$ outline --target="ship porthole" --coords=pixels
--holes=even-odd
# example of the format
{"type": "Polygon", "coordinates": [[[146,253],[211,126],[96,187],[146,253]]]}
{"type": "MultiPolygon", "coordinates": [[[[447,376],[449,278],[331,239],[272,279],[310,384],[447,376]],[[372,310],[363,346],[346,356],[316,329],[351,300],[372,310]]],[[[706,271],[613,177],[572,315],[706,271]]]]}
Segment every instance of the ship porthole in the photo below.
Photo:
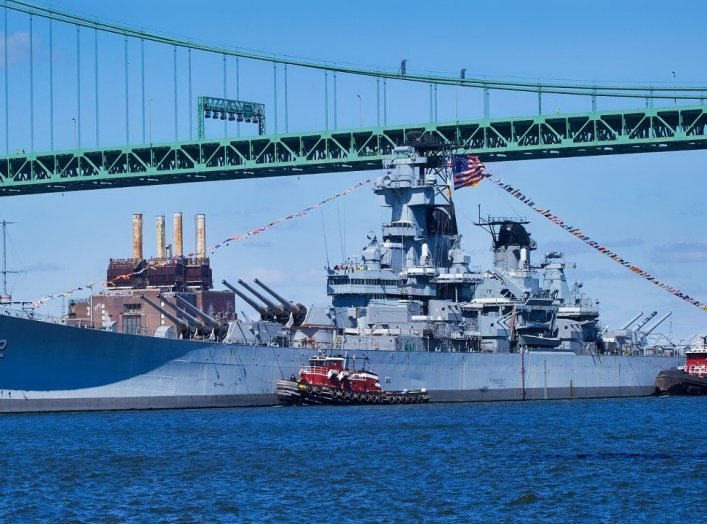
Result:
{"type": "Polygon", "coordinates": [[[0,339],[0,351],[3,351],[6,347],[7,345],[7,341],[4,339],[0,339]]]}

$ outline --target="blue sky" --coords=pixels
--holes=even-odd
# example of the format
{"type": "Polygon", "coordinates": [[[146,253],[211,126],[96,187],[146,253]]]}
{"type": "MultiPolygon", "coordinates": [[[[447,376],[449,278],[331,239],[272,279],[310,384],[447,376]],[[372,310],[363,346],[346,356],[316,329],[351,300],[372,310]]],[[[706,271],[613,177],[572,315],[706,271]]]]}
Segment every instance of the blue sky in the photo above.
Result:
{"type": "MultiPolygon", "coordinates": [[[[679,11],[665,2],[435,2],[433,9],[428,2],[205,2],[91,2],[87,1],[37,2],[43,5],[138,28],[236,48],[394,70],[405,57],[410,70],[454,74],[466,67],[468,76],[609,82],[672,83],[674,71],[678,83],[707,85],[701,65],[705,50],[702,25],[707,9],[701,2],[686,2],[679,11]]],[[[209,243],[254,228],[309,205],[369,177],[374,172],[310,176],[3,198],[0,202],[0,217],[19,222],[11,228],[10,263],[27,271],[11,281],[16,297],[32,299],[104,277],[108,258],[130,256],[131,213],[142,212],[145,217],[145,252],[154,254],[154,215],[184,211],[187,247],[193,245],[193,214],[206,212],[209,243]]],[[[707,301],[706,167],[707,153],[700,151],[490,164],[489,170],[622,256],[692,296],[707,301]]],[[[235,243],[211,256],[216,279],[259,276],[292,299],[307,303],[327,303],[322,271],[326,257],[322,230],[326,231],[331,264],[345,255],[357,256],[369,230],[379,230],[383,215],[366,187],[314,213],[251,240],[235,243]]],[[[454,194],[466,246],[479,266],[490,265],[489,238],[472,224],[479,202],[483,213],[527,215],[538,244],[537,261],[547,251],[562,250],[576,266],[569,278],[584,281],[586,291],[601,302],[602,320],[615,327],[639,311],[674,312],[669,328],[678,339],[706,328],[706,314],[642,280],[532,212],[490,184],[454,194]]],[[[118,36],[99,36],[99,106],[101,146],[125,142],[123,43],[118,36]]],[[[73,118],[77,117],[76,29],[57,25],[54,32],[55,144],[60,149],[72,149],[76,140],[73,118]]],[[[29,147],[29,46],[27,17],[9,14],[10,150],[29,147]]],[[[172,50],[146,43],[146,100],[150,100],[153,141],[171,141],[174,136],[172,50]]],[[[288,77],[289,131],[324,128],[324,74],[291,68],[288,77]]],[[[339,75],[336,113],[339,127],[349,128],[376,123],[375,82],[339,75]]],[[[35,149],[48,150],[48,66],[50,58],[46,20],[34,21],[35,149]]],[[[428,86],[390,82],[388,88],[388,123],[421,123],[429,120],[428,86]]],[[[81,140],[84,147],[95,145],[93,32],[81,31],[81,140]]],[[[482,93],[449,88],[439,90],[439,120],[476,119],[483,114],[482,93]]],[[[240,61],[241,98],[265,103],[271,113],[273,105],[272,65],[240,61]]],[[[223,95],[222,58],[194,54],[193,95],[223,95]]],[[[129,42],[130,142],[142,142],[139,43],[129,42]]],[[[536,96],[491,93],[491,116],[532,115],[538,110],[536,96]]],[[[189,138],[185,51],[178,51],[179,138],[189,138]]],[[[542,104],[550,112],[585,111],[592,106],[587,98],[547,97],[542,104]]],[[[599,100],[599,109],[641,107],[643,101],[599,100]]],[[[235,62],[228,61],[228,96],[235,98],[235,62]]],[[[284,131],[284,97],[280,75],[278,131],[284,131]]],[[[221,123],[210,123],[209,136],[223,135],[221,123]]],[[[4,145],[4,125],[0,127],[0,150],[4,145]]],[[[45,307],[46,313],[58,312],[57,305],[45,307]]]]}

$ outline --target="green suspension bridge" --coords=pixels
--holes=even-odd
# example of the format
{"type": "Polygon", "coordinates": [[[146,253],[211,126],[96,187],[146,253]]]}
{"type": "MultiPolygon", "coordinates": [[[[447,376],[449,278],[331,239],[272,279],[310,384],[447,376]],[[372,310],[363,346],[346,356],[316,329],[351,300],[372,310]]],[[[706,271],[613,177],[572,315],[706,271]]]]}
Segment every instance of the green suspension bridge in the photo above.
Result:
{"type": "MultiPolygon", "coordinates": [[[[456,77],[411,73],[403,59],[395,72],[292,59],[201,44],[113,25],[23,2],[10,0],[4,2],[4,108],[5,156],[0,157],[0,196],[119,187],[381,169],[381,161],[396,147],[424,134],[488,161],[502,161],[702,149],[707,148],[707,105],[703,102],[707,87],[549,83],[467,78],[465,69],[456,77]],[[323,130],[291,132],[287,71],[302,69],[316,75],[322,92],[323,130]],[[172,71],[160,73],[161,82],[172,80],[174,136],[169,140],[153,140],[153,100],[146,91],[145,44],[153,54],[171,55],[172,71]],[[51,58],[56,46],[66,47],[71,37],[75,46],[74,106],[58,110],[55,84],[67,82],[54,69],[52,61],[37,67],[33,46],[39,32],[51,58]],[[403,83],[414,83],[429,102],[429,119],[406,125],[389,123],[389,94],[403,83]],[[358,105],[358,126],[340,126],[337,92],[347,80],[359,91],[375,92],[375,125],[364,126],[361,93],[355,95],[358,105]],[[491,117],[490,110],[491,93],[515,92],[537,100],[537,110],[520,117],[491,117]],[[121,47],[124,63],[121,81],[124,93],[116,100],[120,87],[104,95],[101,77],[102,50],[113,53],[121,47]],[[29,33],[28,66],[21,75],[10,76],[9,23],[29,33]],[[214,57],[221,62],[223,83],[193,97],[194,64],[214,57]],[[272,93],[267,100],[242,101],[246,89],[241,76],[246,63],[258,66],[258,85],[272,81],[272,93]],[[478,93],[483,101],[483,114],[476,118],[459,118],[459,91],[478,93]],[[585,99],[591,111],[566,113],[543,111],[548,99],[585,99]],[[100,134],[105,127],[115,128],[123,118],[124,136],[113,145],[103,145],[100,134]],[[626,100],[639,108],[598,111],[598,99],[626,100]],[[455,118],[439,114],[439,95],[456,99],[455,118]],[[22,148],[14,135],[20,119],[24,125],[24,139],[22,148]],[[59,144],[54,134],[73,137],[73,145],[59,144]],[[207,137],[207,133],[224,123],[217,137],[207,137]],[[123,105],[124,115],[116,117],[115,105],[123,105]],[[95,132],[88,147],[86,129],[95,132]],[[109,98],[108,110],[101,103],[102,98],[109,98]],[[12,96],[12,85],[22,98],[12,96]]],[[[115,67],[110,82],[115,85],[115,67]]]]}

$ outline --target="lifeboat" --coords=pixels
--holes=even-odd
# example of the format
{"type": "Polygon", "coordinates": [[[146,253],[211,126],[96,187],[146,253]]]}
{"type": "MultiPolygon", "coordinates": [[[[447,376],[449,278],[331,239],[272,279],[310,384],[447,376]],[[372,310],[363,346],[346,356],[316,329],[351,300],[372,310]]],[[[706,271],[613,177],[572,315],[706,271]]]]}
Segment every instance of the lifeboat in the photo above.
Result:
{"type": "Polygon", "coordinates": [[[378,375],[370,369],[348,370],[346,364],[346,358],[339,356],[316,355],[310,358],[308,365],[302,366],[298,378],[294,376],[278,381],[276,390],[279,402],[283,405],[307,405],[328,404],[332,405],[393,404],[416,404],[429,402],[429,396],[425,390],[384,391],[381,387],[378,375]]]}

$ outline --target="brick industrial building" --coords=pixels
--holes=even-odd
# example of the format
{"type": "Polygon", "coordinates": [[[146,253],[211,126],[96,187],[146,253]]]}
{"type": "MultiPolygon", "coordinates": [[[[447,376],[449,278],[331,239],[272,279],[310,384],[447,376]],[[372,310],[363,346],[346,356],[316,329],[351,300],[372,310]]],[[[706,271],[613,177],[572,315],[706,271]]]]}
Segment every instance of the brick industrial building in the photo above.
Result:
{"type": "MultiPolygon", "coordinates": [[[[236,319],[235,294],[231,291],[213,291],[212,271],[206,253],[206,230],[205,217],[202,213],[195,216],[196,228],[196,252],[185,257],[183,245],[182,212],[176,212],[173,216],[174,244],[167,246],[165,235],[165,218],[162,214],[156,218],[156,256],[148,259],[143,258],[142,214],[133,214],[133,258],[110,259],[107,271],[108,287],[88,299],[70,302],[67,322],[73,325],[86,325],[105,328],[125,333],[153,335],[158,328],[174,327],[173,333],[178,333],[176,324],[162,313],[145,302],[141,294],[169,310],[166,300],[174,304],[178,295],[207,314],[217,319],[232,320],[236,319]]],[[[181,313],[175,312],[176,317],[182,318],[181,313]]]]}

